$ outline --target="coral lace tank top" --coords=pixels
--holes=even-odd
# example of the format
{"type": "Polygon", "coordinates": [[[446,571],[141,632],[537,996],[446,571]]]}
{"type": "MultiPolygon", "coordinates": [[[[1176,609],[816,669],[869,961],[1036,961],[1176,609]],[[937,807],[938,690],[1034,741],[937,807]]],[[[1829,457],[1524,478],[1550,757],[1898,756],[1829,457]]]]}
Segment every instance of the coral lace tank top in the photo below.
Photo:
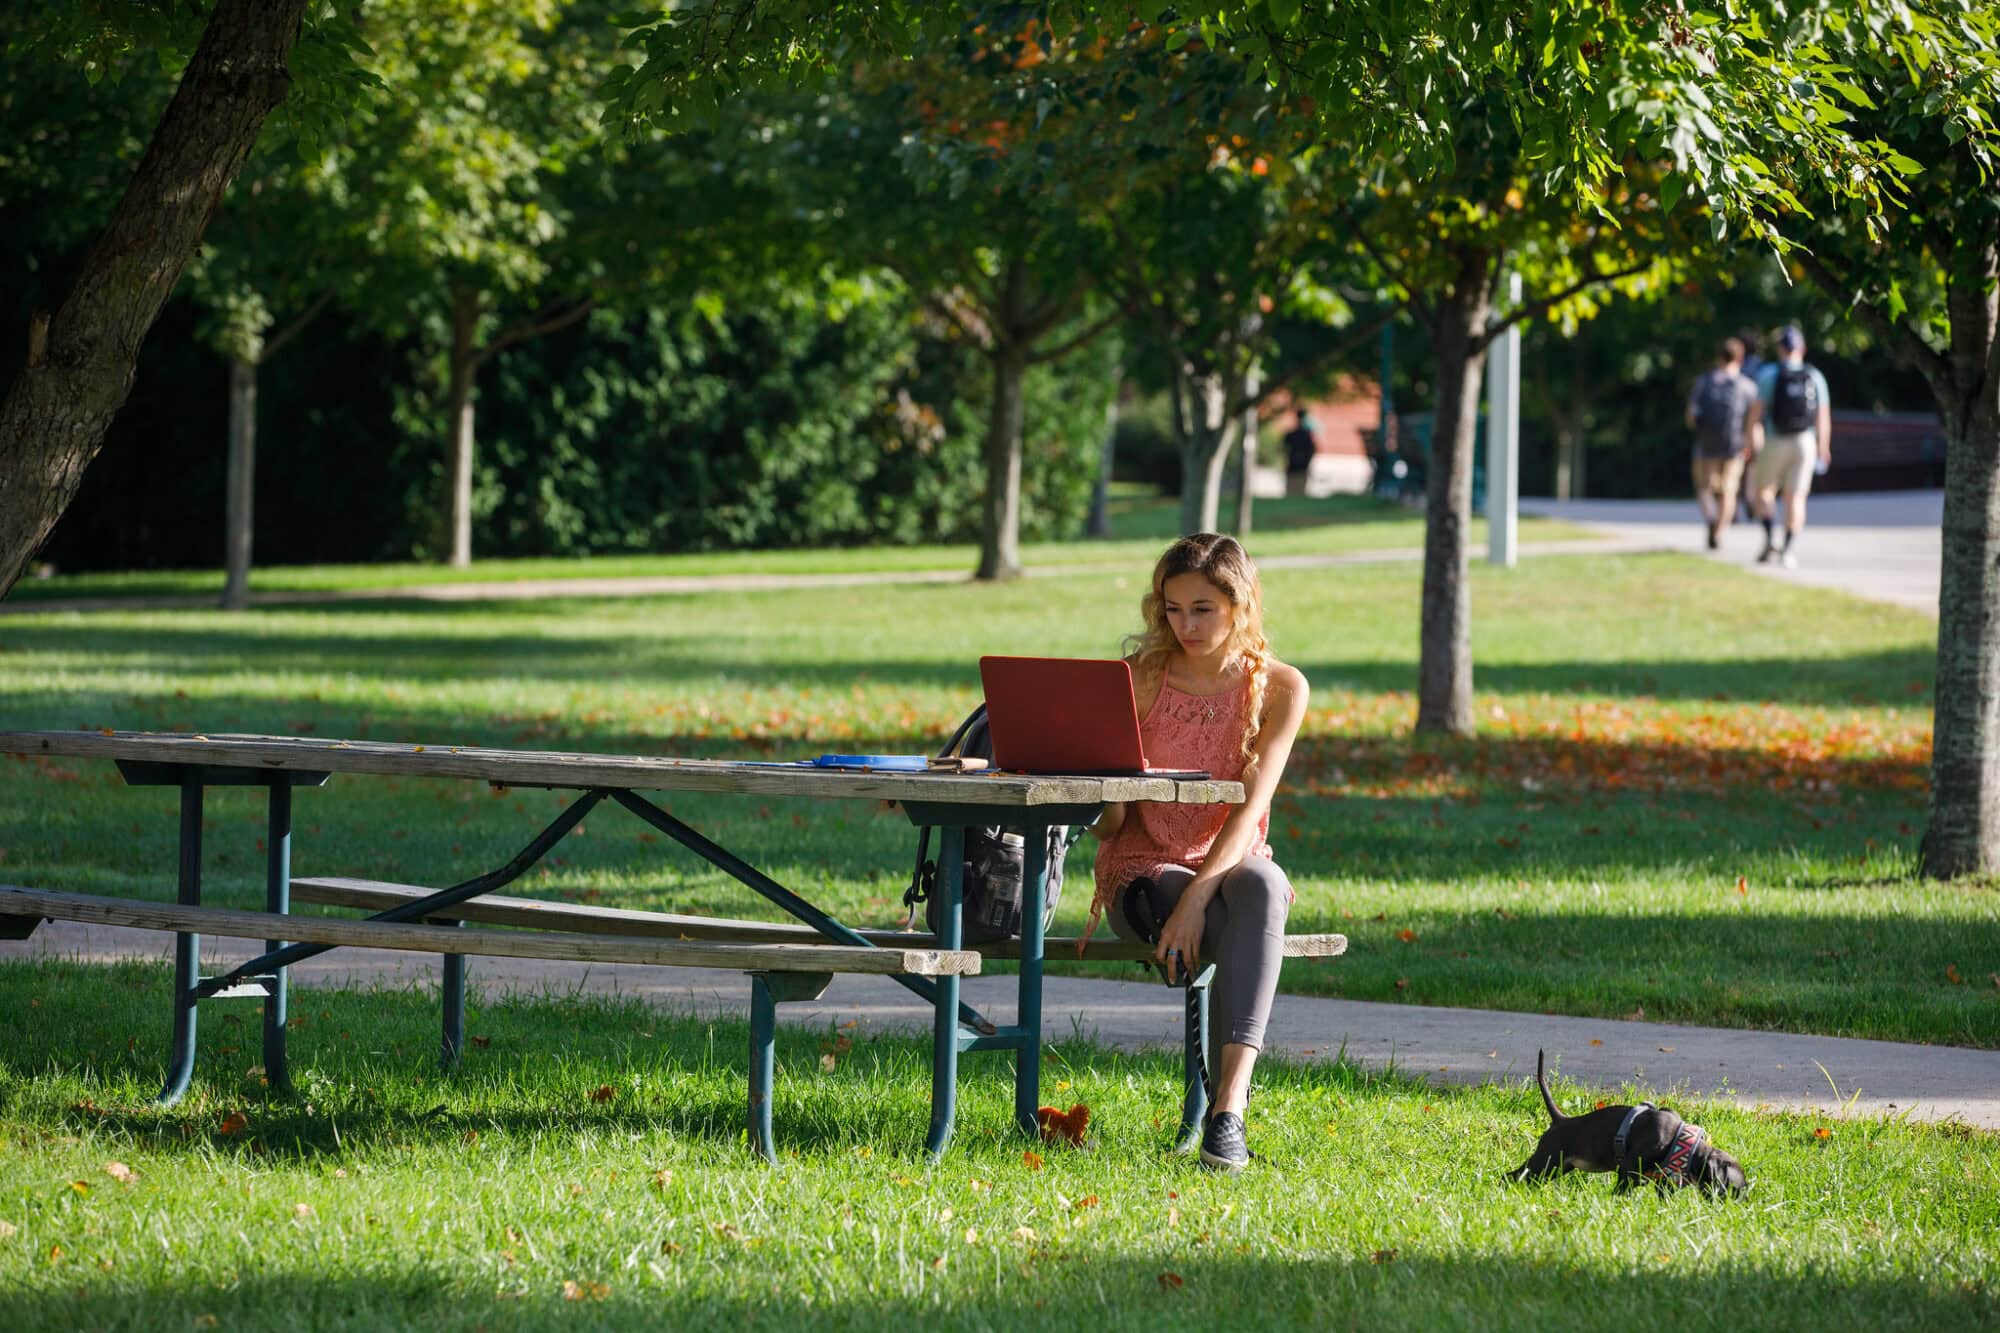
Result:
{"type": "MultiPolygon", "coordinates": [[[[1096,891],[1089,916],[1092,929],[1117,892],[1137,877],[1155,877],[1162,868],[1176,866],[1197,870],[1234,807],[1227,804],[1202,805],[1136,802],[1128,806],[1126,819],[1114,836],[1100,844],[1095,863],[1096,891]]],[[[1216,695],[1195,695],[1177,689],[1164,681],[1140,728],[1148,763],[1157,767],[1206,770],[1217,780],[1240,781],[1244,765],[1242,742],[1247,721],[1249,686],[1247,678],[1232,690],[1216,695]]],[[[1259,819],[1258,838],[1246,855],[1269,858],[1273,854],[1268,839],[1269,811],[1259,819]]]]}

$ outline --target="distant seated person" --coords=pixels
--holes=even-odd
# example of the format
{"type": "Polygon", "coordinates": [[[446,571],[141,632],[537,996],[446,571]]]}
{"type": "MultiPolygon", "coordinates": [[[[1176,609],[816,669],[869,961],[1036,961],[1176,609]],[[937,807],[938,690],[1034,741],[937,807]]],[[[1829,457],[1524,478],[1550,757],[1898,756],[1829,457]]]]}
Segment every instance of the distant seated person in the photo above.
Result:
{"type": "Polygon", "coordinates": [[[1301,496],[1305,494],[1307,478],[1312,460],[1317,451],[1317,444],[1310,417],[1306,409],[1299,408],[1295,426],[1283,438],[1286,461],[1286,495],[1301,496]]]}

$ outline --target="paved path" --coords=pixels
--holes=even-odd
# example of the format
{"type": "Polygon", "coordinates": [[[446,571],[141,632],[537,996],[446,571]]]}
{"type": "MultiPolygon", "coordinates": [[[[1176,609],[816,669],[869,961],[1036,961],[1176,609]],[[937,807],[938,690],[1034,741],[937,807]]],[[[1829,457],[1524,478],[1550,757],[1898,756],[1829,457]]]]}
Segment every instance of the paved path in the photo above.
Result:
{"type": "Polygon", "coordinates": [[[1705,534],[1694,501],[1559,501],[1523,498],[1522,513],[1555,518],[1642,546],[1707,555],[1775,579],[1846,591],[1861,597],[1912,607],[1936,616],[1939,596],[1943,491],[1912,491],[1815,495],[1809,499],[1807,526],[1797,542],[1798,569],[1754,563],[1763,540],[1760,526],[1735,524],[1725,533],[1721,550],[1712,554],[1705,551],[1705,534]]]}
{"type": "MultiPolygon", "coordinates": [[[[1937,613],[1942,491],[1828,494],[1812,498],[1797,570],[1754,564],[1762,533],[1754,526],[1733,525],[1721,550],[1712,556],[1776,579],[1847,591],[1856,595],[1937,613]]],[[[252,605],[272,606],[404,600],[446,602],[669,595],[906,584],[950,584],[969,579],[963,567],[950,569],[786,574],[739,574],[458,582],[400,587],[252,592],[252,605]]],[[[1561,519],[1598,533],[1594,539],[1522,543],[1521,556],[1639,553],[1666,550],[1708,555],[1693,501],[1564,501],[1524,498],[1522,513],[1561,519]]],[[[0,601],[0,615],[212,608],[215,598],[208,594],[0,601]]],[[[1354,566],[1420,560],[1420,546],[1331,553],[1271,556],[1258,560],[1265,570],[1354,566]]],[[[1042,578],[1101,573],[1125,566],[1097,562],[1034,566],[1027,575],[1042,578]]]]}
{"type": "MultiPolygon", "coordinates": [[[[972,576],[961,566],[953,569],[872,571],[839,573],[674,575],[476,581],[388,587],[252,592],[249,601],[254,607],[410,600],[442,602],[533,600],[568,597],[622,597],[891,585],[968,583],[972,576]]],[[[83,612],[213,609],[214,594],[0,600],[0,615],[83,612]]],[[[1418,561],[1423,557],[1422,547],[1396,547],[1331,553],[1276,555],[1258,560],[1260,570],[1318,568],[1418,561]]],[[[1522,556],[1632,553],[1664,549],[1657,536],[1612,533],[1598,537],[1521,543],[1522,556]]],[[[1101,561],[1029,566],[1026,577],[1042,578],[1130,572],[1131,563],[1101,561]]]]}
{"type": "MultiPolygon", "coordinates": [[[[1597,1086],[1630,1089],[1645,1097],[1729,1098],[1746,1105],[1837,1114],[1851,1096],[1855,1115],[1903,1114],[2000,1130],[2000,1051],[1687,1027],[1666,1024],[1280,996],[1273,1020],[1273,1049],[1300,1060],[1330,1060],[1340,1053],[1370,1068],[1390,1065],[1444,1084],[1531,1078],[1537,1048],[1546,1048],[1565,1074],[1597,1086]]],[[[487,993],[571,994],[576,991],[634,997],[678,1013],[747,1015],[750,984],[741,974],[700,969],[632,966],[593,968],[524,960],[478,958],[468,964],[475,986],[487,993]]],[[[1180,1048],[1181,994],[1158,984],[1051,976],[1045,982],[1045,1034],[1059,1039],[1074,1031],[1121,1049],[1180,1048]]],[[[779,1017],[786,1025],[819,1028],[854,1020],[862,1031],[929,1031],[931,1008],[885,978],[841,976],[819,1003],[781,1005],[779,1017]]],[[[171,935],[134,929],[52,923],[25,942],[0,942],[0,960],[49,955],[98,961],[169,958],[171,935]]],[[[436,985],[439,961],[427,955],[349,948],[308,960],[292,971],[300,985],[436,985]]],[[[1011,1021],[1013,977],[968,978],[965,997],[1000,1022],[1011,1021]]],[[[206,963],[247,959],[252,947],[238,940],[204,940],[206,963]]]]}

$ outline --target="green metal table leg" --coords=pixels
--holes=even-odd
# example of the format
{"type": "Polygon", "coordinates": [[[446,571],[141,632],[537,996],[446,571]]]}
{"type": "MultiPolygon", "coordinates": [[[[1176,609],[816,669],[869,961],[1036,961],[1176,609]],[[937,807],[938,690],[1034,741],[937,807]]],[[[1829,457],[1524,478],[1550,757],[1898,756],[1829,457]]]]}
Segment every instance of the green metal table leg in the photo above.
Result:
{"type": "MultiPolygon", "coordinates": [[[[959,1017],[960,979],[956,974],[936,978],[934,1029],[932,1111],[925,1149],[933,1162],[940,1160],[951,1137],[955,1112],[959,1017]]],[[[964,851],[964,827],[948,824],[941,829],[939,860],[940,928],[936,937],[939,949],[958,950],[962,945],[962,910],[964,851]]]]}
{"type": "Polygon", "coordinates": [[[771,1101],[774,1078],[775,1003],[766,974],[751,974],[752,988],[748,1120],[748,1131],[752,1148],[770,1164],[778,1165],[773,1136],[771,1101]]]}
{"type": "Polygon", "coordinates": [[[1198,1147],[1209,1102],[1205,1065],[1209,1026],[1209,985],[1214,968],[1208,967],[1186,985],[1186,1015],[1184,1041],[1185,1086],[1183,1116],[1174,1150],[1178,1153],[1191,1153],[1198,1147]]]}
{"type": "MultiPolygon", "coordinates": [[[[196,988],[200,981],[200,936],[192,931],[176,934],[172,1034],[166,1082],[155,1100],[158,1105],[172,1105],[182,1097],[190,1084],[196,1053],[196,988]]],[[[185,906],[200,906],[203,787],[198,779],[190,778],[180,784],[180,831],[177,902],[185,906]]]]}
{"type": "Polygon", "coordinates": [[[778,1162],[772,1124],[772,1103],[775,1065],[774,1054],[776,1003],[818,1000],[832,983],[832,974],[791,972],[749,973],[752,982],[750,1074],[749,1083],[748,1128],[752,1148],[774,1167],[778,1162]]]}
{"type": "MultiPolygon", "coordinates": [[[[289,913],[290,857],[292,810],[292,793],[289,778],[282,774],[273,776],[268,789],[267,870],[267,911],[281,915],[289,913]]],[[[287,1041],[288,982],[287,968],[275,968],[264,1003],[263,1044],[265,1077],[270,1088],[283,1094],[292,1090],[289,1072],[287,1041]]],[[[284,947],[286,940],[266,940],[266,950],[275,951],[284,947]]]]}
{"type": "MultiPolygon", "coordinates": [[[[449,1072],[457,1068],[465,1041],[465,996],[467,956],[462,954],[445,954],[442,958],[442,1033],[440,1063],[443,1070],[449,1072]]],[[[452,926],[462,926],[461,922],[452,922],[452,926]]]]}
{"type": "Polygon", "coordinates": [[[1016,1061],[1015,1107],[1017,1127],[1032,1137],[1040,1137],[1038,1120],[1042,1021],[1042,994],[1045,924],[1042,913],[1048,872],[1048,827],[1030,825],[1026,830],[1022,923],[1019,965],[1017,1026],[1023,1034],[1016,1061]]]}

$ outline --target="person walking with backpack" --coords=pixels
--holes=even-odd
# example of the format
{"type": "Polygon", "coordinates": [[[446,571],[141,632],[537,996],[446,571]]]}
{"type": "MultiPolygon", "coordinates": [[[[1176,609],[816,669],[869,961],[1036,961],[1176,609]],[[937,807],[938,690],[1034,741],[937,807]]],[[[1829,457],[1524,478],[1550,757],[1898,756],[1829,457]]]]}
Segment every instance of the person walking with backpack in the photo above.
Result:
{"type": "Polygon", "coordinates": [[[1696,498],[1706,524],[1706,543],[1709,550],[1715,550],[1735,511],[1737,496],[1749,454],[1749,423],[1757,395],[1756,385],[1741,373],[1746,350],[1742,340],[1730,336],[1719,345],[1715,367],[1696,380],[1686,405],[1685,420],[1694,433],[1691,473],[1696,498]]]}
{"type": "Polygon", "coordinates": [[[1292,889],[1267,840],[1271,803],[1306,711],[1309,687],[1302,673],[1273,656],[1264,632],[1261,590],[1255,567],[1239,542],[1227,536],[1203,532],[1178,539],[1159,558],[1140,606],[1144,629],[1127,641],[1145,754],[1156,767],[1206,770],[1217,780],[1243,782],[1247,799],[1237,805],[1108,804],[1092,830],[1100,839],[1087,939],[1104,915],[1121,938],[1149,941],[1170,979],[1197,973],[1205,959],[1214,961],[1209,1059],[1214,1095],[1199,1152],[1204,1166],[1233,1173],[1249,1162],[1243,1118],[1253,1071],[1276,990],[1292,889]]]}
{"type": "Polygon", "coordinates": [[[1830,466],[1830,400],[1823,374],[1805,361],[1806,342],[1798,325],[1787,325],[1777,336],[1778,361],[1761,367],[1757,378],[1758,403],[1751,416],[1753,438],[1761,435],[1749,473],[1765,540],[1757,561],[1764,564],[1776,557],[1785,568],[1796,568],[1795,542],[1805,523],[1806,501],[1814,475],[1830,466]],[[1782,546],[1776,541],[1777,498],[1782,493],[1785,502],[1782,546]]]}

